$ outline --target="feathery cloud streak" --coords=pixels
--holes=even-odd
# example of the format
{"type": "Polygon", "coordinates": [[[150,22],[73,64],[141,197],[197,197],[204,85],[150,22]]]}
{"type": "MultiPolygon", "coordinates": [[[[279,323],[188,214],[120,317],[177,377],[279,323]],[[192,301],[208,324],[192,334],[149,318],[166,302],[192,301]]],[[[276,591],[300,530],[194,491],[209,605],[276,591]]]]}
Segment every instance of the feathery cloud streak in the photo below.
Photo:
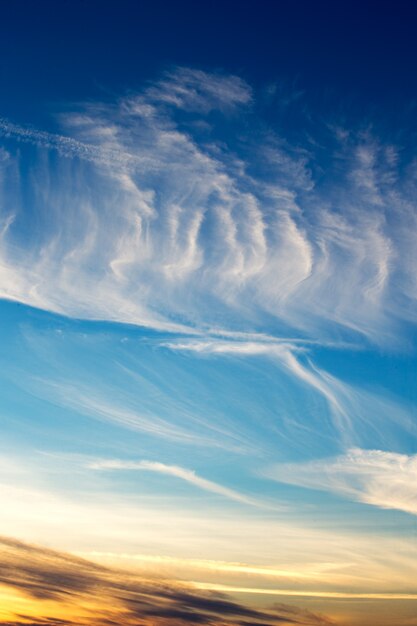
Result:
{"type": "Polygon", "coordinates": [[[300,486],[328,491],[361,502],[387,509],[396,509],[417,515],[417,455],[410,455],[374,450],[350,449],[347,454],[332,458],[297,464],[287,464],[277,465],[266,471],[265,475],[276,480],[300,486]]]}
{"type": "Polygon", "coordinates": [[[212,481],[206,479],[198,475],[193,471],[179,466],[169,465],[159,462],[148,461],[144,460],[140,461],[103,460],[90,463],[89,468],[100,470],[104,469],[115,470],[131,470],[155,472],[178,478],[195,486],[203,490],[214,493],[235,501],[253,506],[262,507],[267,505],[255,499],[212,481]]]}
{"type": "Polygon", "coordinates": [[[279,334],[282,324],[319,341],[336,335],[335,327],[379,343],[393,341],[401,321],[415,320],[416,280],[414,239],[417,229],[414,196],[416,180],[412,163],[399,163],[399,151],[366,133],[328,132],[329,148],[328,176],[319,183],[313,175],[316,157],[313,148],[295,148],[268,128],[257,113],[256,94],[238,77],[179,68],[135,96],[126,97],[111,105],[92,105],[62,118],[68,135],[51,135],[41,131],[24,129],[2,120],[0,127],[8,152],[3,152],[2,231],[0,263],[0,296],[70,316],[125,322],[173,331],[204,332],[220,325],[224,331],[252,330],[279,334]],[[19,163],[13,146],[20,141],[23,155],[19,163]],[[40,147],[38,152],[23,149],[23,142],[40,147]],[[18,170],[23,167],[31,173],[23,180],[18,170]],[[30,212],[21,197],[30,198],[30,212]]]}

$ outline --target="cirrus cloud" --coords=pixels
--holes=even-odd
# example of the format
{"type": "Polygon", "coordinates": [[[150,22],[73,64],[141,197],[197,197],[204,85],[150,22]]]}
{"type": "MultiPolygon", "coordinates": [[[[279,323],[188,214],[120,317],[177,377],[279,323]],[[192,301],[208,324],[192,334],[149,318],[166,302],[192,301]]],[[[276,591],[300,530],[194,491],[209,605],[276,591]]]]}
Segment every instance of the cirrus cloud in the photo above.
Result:
{"type": "Polygon", "coordinates": [[[130,323],[174,332],[205,333],[221,326],[224,332],[247,330],[279,336],[288,327],[307,338],[324,341],[330,337],[365,338],[378,343],[397,341],[401,323],[415,319],[416,282],[414,268],[417,261],[413,244],[417,226],[414,202],[415,174],[411,163],[401,163],[398,149],[366,133],[327,131],[329,164],[326,179],[316,180],[313,173],[317,157],[311,143],[300,149],[269,129],[255,111],[256,93],[239,77],[177,67],[135,96],[127,96],[114,103],[87,105],[61,118],[65,134],[56,135],[1,120],[0,129],[9,156],[0,163],[4,174],[1,195],[0,297],[70,316],[130,323]],[[18,171],[22,166],[30,173],[23,181],[18,171]],[[36,155],[24,145],[38,147],[36,155]]]}
{"type": "Polygon", "coordinates": [[[305,463],[283,464],[276,465],[265,471],[265,475],[275,480],[303,487],[327,491],[361,502],[382,508],[399,510],[416,515],[417,511],[417,455],[410,455],[378,450],[365,450],[353,448],[345,454],[335,457],[317,460],[305,463]]]}

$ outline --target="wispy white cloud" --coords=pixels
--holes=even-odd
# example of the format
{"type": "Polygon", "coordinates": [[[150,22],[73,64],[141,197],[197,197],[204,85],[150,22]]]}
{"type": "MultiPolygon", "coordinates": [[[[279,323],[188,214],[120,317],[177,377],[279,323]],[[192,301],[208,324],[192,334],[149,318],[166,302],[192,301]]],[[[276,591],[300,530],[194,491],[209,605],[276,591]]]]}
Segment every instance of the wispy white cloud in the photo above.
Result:
{"type": "Polygon", "coordinates": [[[264,508],[268,506],[261,501],[246,495],[200,476],[193,471],[176,465],[168,465],[160,462],[148,461],[144,460],[138,461],[110,460],[102,460],[93,462],[88,467],[99,470],[126,470],[145,471],[159,473],[178,478],[198,488],[244,504],[264,508]]]}
{"type": "Polygon", "coordinates": [[[194,445],[226,449],[240,452],[248,449],[243,442],[238,440],[224,429],[219,431],[215,424],[211,425],[206,423],[190,413],[181,412],[179,417],[173,415],[169,418],[162,417],[136,398],[132,398],[129,394],[114,390],[116,397],[111,398],[102,388],[82,383],[78,380],[74,381],[54,381],[33,377],[32,382],[26,381],[25,386],[39,397],[45,398],[61,406],[100,421],[110,423],[128,430],[187,445],[194,445]]]}
{"type": "Polygon", "coordinates": [[[251,106],[257,95],[238,77],[181,68],[168,73],[137,96],[126,97],[113,104],[89,105],[61,119],[67,134],[55,135],[34,129],[25,129],[2,119],[0,129],[9,152],[1,168],[16,168],[15,141],[40,146],[36,163],[21,150],[28,176],[5,176],[2,194],[2,223],[9,223],[3,234],[0,253],[0,296],[70,316],[131,323],[176,332],[200,332],[220,324],[224,331],[255,331],[278,334],[283,324],[318,342],[341,338],[336,328],[344,328],[344,339],[365,337],[377,343],[397,342],[401,320],[415,320],[415,302],[417,298],[415,239],[417,223],[414,201],[416,179],[412,164],[400,164],[399,151],[365,133],[333,132],[339,147],[329,154],[328,176],[317,186],[311,168],[315,158],[313,147],[301,151],[266,129],[251,106]],[[209,112],[233,120],[226,135],[209,112]],[[43,157],[56,152],[53,166],[43,157]],[[22,203],[21,197],[30,198],[30,212],[22,203]],[[206,132],[212,124],[215,134],[206,132]]]}
{"type": "Polygon", "coordinates": [[[417,456],[377,450],[365,450],[354,448],[341,456],[313,461],[305,463],[276,465],[266,471],[265,475],[278,481],[310,488],[327,491],[361,502],[386,509],[395,509],[417,515],[417,456]]]}
{"type": "Polygon", "coordinates": [[[300,358],[306,351],[303,346],[283,341],[230,341],[212,338],[208,340],[193,339],[184,341],[170,342],[163,344],[173,350],[182,350],[202,354],[238,356],[265,356],[270,358],[300,383],[320,394],[326,401],[336,426],[337,430],[343,441],[349,441],[353,435],[353,431],[347,406],[349,398],[354,394],[349,387],[326,372],[313,365],[309,359],[304,359],[304,364],[300,358]]]}
{"type": "MultiPolygon", "coordinates": [[[[250,103],[252,96],[251,89],[245,81],[236,76],[230,76],[219,73],[215,74],[209,74],[201,70],[182,67],[167,73],[157,84],[146,90],[146,97],[155,103],[165,103],[185,110],[206,113],[212,110],[228,111],[240,106],[250,103]]],[[[139,103],[143,103],[139,98],[139,103]]]]}

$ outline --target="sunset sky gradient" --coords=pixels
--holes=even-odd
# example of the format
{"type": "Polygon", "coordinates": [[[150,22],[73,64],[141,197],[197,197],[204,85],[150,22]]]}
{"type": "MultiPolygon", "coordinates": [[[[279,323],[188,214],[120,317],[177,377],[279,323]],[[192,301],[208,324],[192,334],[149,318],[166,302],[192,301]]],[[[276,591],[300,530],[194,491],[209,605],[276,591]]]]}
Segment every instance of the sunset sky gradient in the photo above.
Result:
{"type": "Polygon", "coordinates": [[[416,374],[417,274],[417,75],[416,13],[411,3],[249,2],[81,2],[1,2],[0,49],[0,420],[0,626],[183,626],[190,623],[212,626],[417,626],[417,397],[416,374]]]}

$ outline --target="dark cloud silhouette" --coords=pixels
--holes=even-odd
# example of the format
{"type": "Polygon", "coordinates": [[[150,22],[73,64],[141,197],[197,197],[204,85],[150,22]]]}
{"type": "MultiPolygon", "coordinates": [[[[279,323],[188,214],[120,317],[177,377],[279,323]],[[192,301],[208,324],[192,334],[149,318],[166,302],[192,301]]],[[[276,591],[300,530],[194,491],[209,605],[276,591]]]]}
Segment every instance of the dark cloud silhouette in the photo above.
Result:
{"type": "Polygon", "coordinates": [[[258,610],[233,601],[223,594],[196,590],[190,585],[181,584],[163,579],[147,578],[114,568],[105,567],[71,555],[36,546],[26,544],[13,539],[0,537],[0,584],[15,588],[34,600],[34,606],[39,617],[17,614],[14,621],[0,622],[1,626],[175,626],[194,624],[213,626],[280,626],[284,625],[311,626],[327,626],[332,623],[326,618],[283,604],[275,605],[267,610],[258,610]],[[42,604],[43,600],[52,600],[69,609],[68,615],[72,614],[75,608],[95,604],[98,608],[82,623],[42,614],[42,604]]]}

